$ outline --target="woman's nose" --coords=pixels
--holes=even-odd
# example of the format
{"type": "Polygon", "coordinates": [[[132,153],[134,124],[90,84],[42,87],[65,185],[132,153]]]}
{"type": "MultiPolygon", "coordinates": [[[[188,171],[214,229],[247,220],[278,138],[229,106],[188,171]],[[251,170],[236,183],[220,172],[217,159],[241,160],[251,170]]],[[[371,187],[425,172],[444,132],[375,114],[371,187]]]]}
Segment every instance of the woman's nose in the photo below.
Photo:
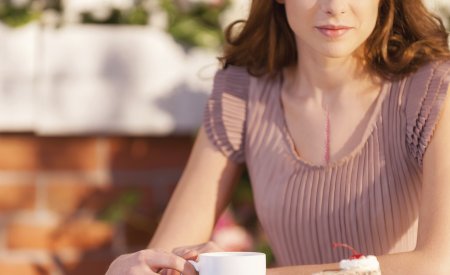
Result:
{"type": "MultiPolygon", "coordinates": [[[[333,16],[346,13],[348,9],[348,1],[344,0],[321,0],[320,2],[321,10],[325,13],[331,16],[333,16]]],[[[361,0],[364,1],[366,0],[361,0]]]]}

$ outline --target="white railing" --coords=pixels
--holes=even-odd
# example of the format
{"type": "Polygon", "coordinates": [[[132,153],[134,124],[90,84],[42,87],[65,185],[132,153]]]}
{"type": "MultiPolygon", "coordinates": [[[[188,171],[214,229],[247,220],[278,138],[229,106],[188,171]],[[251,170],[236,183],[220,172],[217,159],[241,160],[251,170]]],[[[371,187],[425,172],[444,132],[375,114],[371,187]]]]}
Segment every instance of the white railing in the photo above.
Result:
{"type": "Polygon", "coordinates": [[[176,132],[193,132],[200,124],[203,106],[210,90],[214,73],[218,66],[216,58],[218,52],[196,49],[187,52],[167,34],[155,28],[149,27],[110,27],[89,25],[74,25],[58,29],[41,29],[35,24],[14,30],[0,26],[0,126],[0,131],[33,131],[43,134],[58,134],[108,132],[135,134],[164,134],[176,132]]]}

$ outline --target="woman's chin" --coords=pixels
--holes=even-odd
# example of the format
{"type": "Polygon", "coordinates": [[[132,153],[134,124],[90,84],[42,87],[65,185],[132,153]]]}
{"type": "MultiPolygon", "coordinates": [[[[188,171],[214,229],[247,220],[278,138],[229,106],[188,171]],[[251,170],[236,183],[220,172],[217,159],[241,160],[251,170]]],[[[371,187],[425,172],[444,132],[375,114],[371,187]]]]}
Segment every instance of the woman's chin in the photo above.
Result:
{"type": "Polygon", "coordinates": [[[356,49],[352,48],[350,49],[346,48],[342,48],[334,47],[335,48],[330,48],[322,49],[319,51],[320,55],[324,57],[324,58],[337,59],[341,59],[345,58],[354,57],[355,55],[356,49]]]}

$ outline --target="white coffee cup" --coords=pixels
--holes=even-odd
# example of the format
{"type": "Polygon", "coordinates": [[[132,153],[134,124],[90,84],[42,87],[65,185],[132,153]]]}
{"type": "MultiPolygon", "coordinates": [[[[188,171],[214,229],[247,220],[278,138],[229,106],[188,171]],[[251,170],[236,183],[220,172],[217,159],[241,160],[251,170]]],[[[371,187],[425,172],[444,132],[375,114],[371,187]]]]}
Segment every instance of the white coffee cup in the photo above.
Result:
{"type": "Polygon", "coordinates": [[[264,253],[254,252],[213,252],[211,253],[204,253],[199,255],[198,262],[193,261],[189,261],[201,275],[266,275],[266,257],[264,253]]]}

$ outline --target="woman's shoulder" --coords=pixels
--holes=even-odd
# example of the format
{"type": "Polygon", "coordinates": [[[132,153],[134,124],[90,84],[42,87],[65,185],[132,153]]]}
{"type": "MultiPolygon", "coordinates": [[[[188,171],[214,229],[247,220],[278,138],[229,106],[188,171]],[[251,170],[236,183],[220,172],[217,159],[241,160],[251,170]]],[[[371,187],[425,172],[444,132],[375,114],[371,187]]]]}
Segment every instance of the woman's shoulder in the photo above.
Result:
{"type": "Polygon", "coordinates": [[[230,77],[235,78],[249,77],[250,76],[247,69],[246,68],[242,66],[231,65],[227,65],[223,67],[222,67],[217,70],[217,74],[226,76],[230,77]]]}
{"type": "Polygon", "coordinates": [[[215,83],[219,82],[219,84],[224,84],[240,86],[244,86],[248,84],[250,77],[250,75],[245,67],[238,66],[232,65],[228,65],[228,66],[218,69],[216,73],[214,81],[215,83]]]}
{"type": "Polygon", "coordinates": [[[405,94],[407,113],[409,109],[417,109],[418,105],[427,104],[427,100],[433,100],[437,95],[446,95],[450,82],[450,60],[439,60],[430,62],[422,66],[415,72],[406,77],[405,94]]]}
{"type": "Polygon", "coordinates": [[[266,74],[251,73],[248,68],[243,66],[231,65],[227,65],[227,66],[220,68],[216,73],[215,77],[215,81],[224,84],[230,84],[238,86],[248,86],[250,81],[252,80],[256,82],[264,82],[264,83],[276,81],[280,77],[283,75],[283,72],[281,71],[271,74],[266,73],[266,74]]]}
{"type": "Polygon", "coordinates": [[[426,84],[435,81],[445,81],[449,78],[450,72],[450,58],[445,60],[438,60],[429,62],[423,65],[415,72],[407,76],[407,78],[416,83],[421,83],[426,84]]]}
{"type": "Polygon", "coordinates": [[[247,109],[248,88],[250,81],[250,76],[244,67],[233,66],[229,66],[218,70],[215,74],[212,92],[207,102],[204,115],[203,125],[206,131],[207,136],[214,146],[226,156],[233,161],[241,164],[245,159],[243,139],[245,134],[245,121],[247,109]]]}
{"type": "Polygon", "coordinates": [[[428,63],[420,68],[419,70],[408,77],[405,94],[405,111],[407,123],[407,140],[411,151],[414,157],[421,166],[424,153],[432,137],[435,127],[437,123],[450,87],[450,61],[446,60],[441,60],[428,63]]]}

